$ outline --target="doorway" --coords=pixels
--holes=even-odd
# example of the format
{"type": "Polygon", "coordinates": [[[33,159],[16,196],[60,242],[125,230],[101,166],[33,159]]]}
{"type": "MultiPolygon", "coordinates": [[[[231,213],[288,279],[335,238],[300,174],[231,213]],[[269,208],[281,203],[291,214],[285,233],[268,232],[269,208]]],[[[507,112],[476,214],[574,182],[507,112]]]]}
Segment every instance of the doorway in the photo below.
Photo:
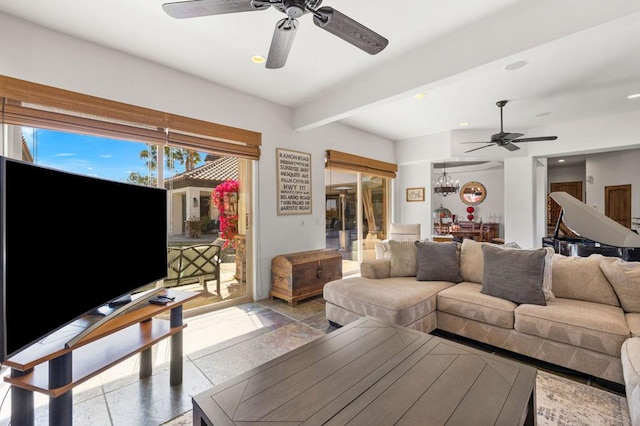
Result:
{"type": "Polygon", "coordinates": [[[630,183],[625,185],[605,186],[605,215],[624,226],[626,228],[631,229],[632,220],[631,215],[631,187],[630,183]]]}
{"type": "Polygon", "coordinates": [[[326,248],[336,249],[341,253],[343,260],[343,276],[359,271],[359,263],[366,260],[375,258],[375,244],[386,238],[389,206],[389,178],[369,175],[364,173],[326,169],[325,174],[325,208],[326,230],[326,248]]]}
{"type": "MultiPolygon", "coordinates": [[[[566,192],[581,201],[584,201],[583,196],[583,185],[582,181],[576,181],[572,182],[560,182],[550,183],[550,192],[559,192],[561,191],[566,192]]],[[[547,196],[547,234],[552,235],[559,218],[561,209],[560,205],[553,200],[550,196],[547,196]]]]}

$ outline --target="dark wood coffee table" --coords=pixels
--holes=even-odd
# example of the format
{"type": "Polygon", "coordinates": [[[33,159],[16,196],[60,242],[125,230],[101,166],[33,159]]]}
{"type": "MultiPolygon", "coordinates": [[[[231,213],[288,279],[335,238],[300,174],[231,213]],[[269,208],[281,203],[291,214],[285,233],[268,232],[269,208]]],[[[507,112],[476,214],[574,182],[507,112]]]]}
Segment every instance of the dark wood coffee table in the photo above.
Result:
{"type": "Polygon", "coordinates": [[[418,424],[441,425],[534,425],[536,421],[535,404],[536,369],[526,365],[434,336],[367,317],[359,320],[193,397],[194,425],[277,424],[296,424],[367,425],[418,424]]]}

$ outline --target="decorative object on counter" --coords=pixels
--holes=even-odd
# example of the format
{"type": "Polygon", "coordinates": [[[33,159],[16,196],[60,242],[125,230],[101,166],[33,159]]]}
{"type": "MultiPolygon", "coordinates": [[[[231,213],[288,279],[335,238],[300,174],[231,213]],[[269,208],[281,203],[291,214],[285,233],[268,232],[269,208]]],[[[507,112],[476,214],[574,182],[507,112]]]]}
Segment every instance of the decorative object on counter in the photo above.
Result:
{"type": "Polygon", "coordinates": [[[441,206],[433,211],[433,218],[437,221],[438,225],[438,229],[437,230],[438,234],[448,233],[448,225],[443,227],[443,219],[451,219],[453,215],[450,210],[442,206],[442,203],[441,206]]]}
{"type": "Polygon", "coordinates": [[[434,193],[441,196],[445,197],[451,194],[459,192],[459,182],[453,180],[450,175],[447,174],[446,169],[446,163],[443,163],[443,172],[434,183],[434,193]]]}
{"type": "Polygon", "coordinates": [[[475,208],[470,206],[469,208],[468,206],[466,210],[468,214],[467,217],[467,218],[469,221],[473,221],[474,217],[475,217],[473,213],[474,213],[475,209],[475,208]]]}
{"type": "Polygon", "coordinates": [[[485,186],[479,182],[475,181],[470,181],[463,185],[462,189],[460,191],[460,198],[463,203],[470,206],[474,206],[480,204],[485,200],[487,192],[485,186]]]}

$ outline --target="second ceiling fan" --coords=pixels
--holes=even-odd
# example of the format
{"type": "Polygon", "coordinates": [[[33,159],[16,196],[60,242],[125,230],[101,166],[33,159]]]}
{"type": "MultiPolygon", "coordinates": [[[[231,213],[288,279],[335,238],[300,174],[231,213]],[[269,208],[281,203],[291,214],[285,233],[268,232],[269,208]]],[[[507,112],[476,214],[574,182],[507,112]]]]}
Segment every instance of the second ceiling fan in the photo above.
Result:
{"type": "Polygon", "coordinates": [[[558,136],[547,136],[524,138],[520,137],[525,135],[522,133],[518,133],[504,132],[503,127],[503,107],[507,104],[507,100],[497,101],[496,105],[500,108],[500,132],[492,135],[490,141],[474,142],[460,142],[464,144],[477,143],[484,143],[486,145],[463,152],[466,153],[472,152],[481,149],[496,145],[504,148],[510,151],[515,151],[520,149],[520,147],[514,144],[523,142],[546,141],[556,140],[558,136]]]}
{"type": "Polygon", "coordinates": [[[175,18],[187,18],[243,12],[266,10],[271,6],[288,16],[277,22],[272,38],[266,64],[266,68],[272,69],[281,68],[285,65],[298,25],[298,18],[308,13],[312,13],[314,24],[319,27],[350,43],[356,47],[372,55],[380,52],[387,46],[388,40],[355,20],[330,7],[319,7],[323,0],[189,0],[185,1],[165,3],[161,6],[167,14],[175,18]]]}

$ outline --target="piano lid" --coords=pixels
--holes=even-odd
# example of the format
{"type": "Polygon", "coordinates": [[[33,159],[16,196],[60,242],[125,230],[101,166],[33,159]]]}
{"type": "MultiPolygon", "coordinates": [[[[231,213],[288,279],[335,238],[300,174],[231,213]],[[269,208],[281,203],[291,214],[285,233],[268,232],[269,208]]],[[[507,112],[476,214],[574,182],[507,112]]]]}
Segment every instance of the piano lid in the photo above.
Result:
{"type": "Polygon", "coordinates": [[[640,235],[625,227],[574,197],[563,191],[550,193],[550,197],[560,205],[563,211],[562,216],[562,220],[567,227],[573,232],[580,236],[594,241],[598,243],[621,247],[640,247],[640,235]]]}

